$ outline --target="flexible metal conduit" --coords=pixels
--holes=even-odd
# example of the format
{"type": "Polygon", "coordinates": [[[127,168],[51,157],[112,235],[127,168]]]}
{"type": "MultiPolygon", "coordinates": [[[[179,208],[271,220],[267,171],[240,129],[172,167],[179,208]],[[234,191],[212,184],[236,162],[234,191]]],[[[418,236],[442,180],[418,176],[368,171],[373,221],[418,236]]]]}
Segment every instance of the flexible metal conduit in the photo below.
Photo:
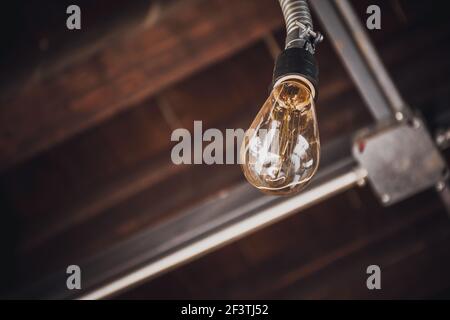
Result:
{"type": "Polygon", "coordinates": [[[279,0],[279,1],[283,14],[286,25],[287,32],[285,49],[296,47],[305,49],[311,53],[314,54],[316,44],[322,41],[322,35],[313,31],[313,22],[308,4],[306,0],[279,0]]]}
{"type": "Polygon", "coordinates": [[[284,17],[286,23],[287,33],[288,34],[295,30],[298,26],[295,22],[297,21],[312,29],[313,25],[312,19],[308,5],[306,0],[279,0],[280,6],[281,6],[284,17]]]}

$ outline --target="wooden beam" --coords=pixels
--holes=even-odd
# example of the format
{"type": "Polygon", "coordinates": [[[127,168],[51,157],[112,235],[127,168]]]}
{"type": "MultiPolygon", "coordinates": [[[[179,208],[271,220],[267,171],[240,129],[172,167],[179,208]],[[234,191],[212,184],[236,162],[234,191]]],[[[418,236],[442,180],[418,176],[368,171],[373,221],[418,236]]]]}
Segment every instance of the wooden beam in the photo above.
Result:
{"type": "Polygon", "coordinates": [[[192,0],[174,5],[168,8],[156,25],[146,28],[142,28],[108,43],[96,52],[87,57],[72,63],[59,72],[42,77],[35,77],[11,87],[0,95],[0,171],[28,158],[80,132],[98,124],[118,113],[132,107],[144,99],[199,70],[224,58],[258,40],[272,30],[282,25],[283,21],[277,2],[272,0],[192,0]]]}
{"type": "MultiPolygon", "coordinates": [[[[188,200],[202,195],[201,188],[196,188],[195,196],[190,190],[190,186],[179,182],[208,178],[206,193],[217,191],[223,179],[243,177],[239,166],[226,166],[219,170],[202,166],[174,165],[170,159],[171,147],[177,143],[170,141],[171,130],[180,127],[193,131],[193,122],[198,119],[203,120],[203,130],[210,128],[246,128],[259,109],[267,95],[267,85],[271,80],[272,61],[262,42],[260,42],[232,57],[177,84],[157,95],[158,106],[153,98],[132,110],[62,145],[24,165],[17,172],[13,170],[0,179],[0,192],[13,199],[12,203],[18,203],[17,214],[23,218],[24,241],[35,246],[42,240],[63,230],[67,231],[77,225],[105,214],[113,222],[111,209],[115,207],[127,207],[127,213],[119,219],[126,224],[138,216],[131,218],[136,212],[133,199],[139,194],[148,193],[145,202],[146,210],[155,214],[162,211],[161,203],[165,202],[171,206],[183,205],[182,198],[188,200]],[[170,121],[172,128],[165,124],[161,110],[171,109],[176,119],[170,121]],[[179,200],[165,196],[175,193],[179,200]],[[73,179],[67,179],[67,171],[71,171],[73,179]],[[164,186],[169,187],[164,195],[164,186]],[[173,186],[167,183],[173,181],[173,186]],[[25,183],[28,187],[22,188],[25,183]]],[[[148,220],[149,215],[145,214],[144,220],[148,220]]]]}

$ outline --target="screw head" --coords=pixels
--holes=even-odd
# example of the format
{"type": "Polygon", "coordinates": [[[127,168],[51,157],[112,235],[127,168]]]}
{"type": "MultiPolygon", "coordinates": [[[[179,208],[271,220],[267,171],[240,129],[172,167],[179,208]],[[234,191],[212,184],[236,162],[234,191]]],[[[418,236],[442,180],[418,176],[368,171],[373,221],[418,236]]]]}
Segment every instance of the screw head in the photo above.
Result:
{"type": "Polygon", "coordinates": [[[438,134],[436,137],[436,143],[440,146],[445,142],[446,138],[444,134],[438,134]]]}
{"type": "Polygon", "coordinates": [[[399,111],[395,113],[395,117],[397,121],[402,121],[404,118],[404,116],[402,112],[399,111]]]}
{"type": "Polygon", "coordinates": [[[440,192],[444,190],[446,185],[444,181],[439,181],[436,185],[435,187],[438,192],[440,192]]]}
{"type": "Polygon", "coordinates": [[[366,179],[361,179],[357,181],[357,186],[360,187],[364,187],[366,184],[366,179]]]}
{"type": "Polygon", "coordinates": [[[390,201],[391,200],[389,195],[387,194],[383,194],[381,197],[381,201],[385,204],[389,203],[390,201]]]}
{"type": "Polygon", "coordinates": [[[419,119],[415,118],[413,120],[413,126],[416,130],[417,129],[421,127],[421,121],[420,123],[419,119]]]}

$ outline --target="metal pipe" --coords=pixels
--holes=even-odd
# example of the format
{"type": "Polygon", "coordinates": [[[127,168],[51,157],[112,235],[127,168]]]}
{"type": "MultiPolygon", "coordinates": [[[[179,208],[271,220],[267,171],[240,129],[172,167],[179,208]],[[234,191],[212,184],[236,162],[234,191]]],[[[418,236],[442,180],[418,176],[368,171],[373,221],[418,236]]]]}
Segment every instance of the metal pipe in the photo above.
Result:
{"type": "Polygon", "coordinates": [[[251,216],[238,221],[218,231],[186,244],[171,253],[157,259],[113,281],[78,298],[83,300],[100,299],[105,298],[150,279],[162,273],[201,256],[213,250],[218,248],[287,217],[318,202],[350,188],[364,180],[367,174],[365,170],[355,166],[352,170],[341,174],[332,179],[314,187],[296,196],[269,207],[251,216]]]}
{"type": "Polygon", "coordinates": [[[405,103],[397,88],[394,84],[373,45],[369,37],[348,0],[335,0],[336,6],[343,17],[355,39],[357,45],[362,53],[372,72],[375,76],[381,88],[389,102],[390,106],[395,111],[402,111],[405,107],[405,103]]]}
{"type": "Polygon", "coordinates": [[[370,41],[364,33],[359,32],[356,39],[355,34],[348,30],[352,28],[362,29],[359,21],[348,12],[349,5],[341,3],[338,5],[339,0],[314,0],[311,4],[326,30],[333,45],[372,114],[374,118],[378,121],[388,118],[392,118],[394,109],[399,107],[398,97],[393,96],[393,90],[387,90],[388,85],[380,83],[388,78],[387,73],[379,74],[380,61],[373,58],[377,55],[374,50],[360,50],[360,48],[371,48],[370,41]],[[369,66],[368,60],[377,60],[378,66],[369,66]],[[340,10],[344,10],[345,14],[342,14],[340,10]],[[368,54],[372,57],[368,59],[368,54]],[[391,107],[391,102],[395,103],[391,107]]]}

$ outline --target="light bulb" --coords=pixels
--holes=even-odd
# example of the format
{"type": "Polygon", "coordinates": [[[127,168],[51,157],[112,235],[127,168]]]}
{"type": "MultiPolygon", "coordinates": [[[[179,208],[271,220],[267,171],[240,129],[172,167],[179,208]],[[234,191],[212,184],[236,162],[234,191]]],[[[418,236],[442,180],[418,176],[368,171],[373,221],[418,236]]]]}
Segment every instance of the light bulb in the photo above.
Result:
{"type": "Polygon", "coordinates": [[[242,169],[247,180],[255,187],[266,193],[278,195],[285,195],[297,192],[304,188],[312,178],[318,168],[320,155],[320,142],[314,104],[314,87],[301,77],[288,76],[275,84],[271,93],[247,131],[242,144],[240,156],[242,169]]]}

